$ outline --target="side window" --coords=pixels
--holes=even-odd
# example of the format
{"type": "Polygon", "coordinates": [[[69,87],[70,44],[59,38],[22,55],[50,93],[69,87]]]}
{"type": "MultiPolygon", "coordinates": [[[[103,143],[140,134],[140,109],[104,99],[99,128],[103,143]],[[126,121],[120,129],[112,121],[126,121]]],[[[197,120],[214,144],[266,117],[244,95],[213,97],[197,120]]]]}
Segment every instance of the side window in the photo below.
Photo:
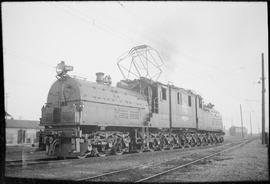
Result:
{"type": "Polygon", "coordinates": [[[166,100],[166,88],[163,88],[162,86],[162,100],[166,100]]]}
{"type": "Polygon", "coordinates": [[[202,100],[203,99],[199,98],[199,108],[203,109],[202,108],[202,100]]]}
{"type": "Polygon", "coordinates": [[[179,92],[177,92],[177,102],[178,104],[182,104],[182,94],[179,92]]]}
{"type": "Polygon", "coordinates": [[[191,100],[191,96],[189,94],[188,99],[188,104],[191,108],[192,105],[191,100]]]}

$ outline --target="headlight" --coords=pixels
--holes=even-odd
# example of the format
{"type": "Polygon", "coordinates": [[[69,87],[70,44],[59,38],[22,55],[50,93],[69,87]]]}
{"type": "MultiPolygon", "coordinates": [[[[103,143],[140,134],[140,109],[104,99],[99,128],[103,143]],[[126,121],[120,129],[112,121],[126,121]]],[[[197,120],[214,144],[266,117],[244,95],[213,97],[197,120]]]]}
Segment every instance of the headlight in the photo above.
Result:
{"type": "Polygon", "coordinates": [[[65,62],[64,61],[60,61],[62,62],[58,64],[56,68],[56,72],[58,76],[62,76],[66,74],[68,71],[72,71],[74,69],[72,68],[74,67],[65,65],[65,62]]]}

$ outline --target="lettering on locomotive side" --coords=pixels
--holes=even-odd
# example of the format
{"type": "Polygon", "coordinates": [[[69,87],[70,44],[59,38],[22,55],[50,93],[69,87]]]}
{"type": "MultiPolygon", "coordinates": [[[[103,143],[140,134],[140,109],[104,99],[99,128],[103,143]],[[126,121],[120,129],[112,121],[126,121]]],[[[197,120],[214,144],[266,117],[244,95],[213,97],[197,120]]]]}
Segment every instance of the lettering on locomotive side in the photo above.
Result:
{"type": "Polygon", "coordinates": [[[140,115],[138,111],[131,111],[120,109],[114,109],[114,117],[118,119],[118,118],[123,119],[139,120],[140,116],[140,115]]]}
{"type": "Polygon", "coordinates": [[[137,119],[138,121],[139,117],[139,112],[134,111],[130,111],[129,116],[130,119],[137,119]]]}

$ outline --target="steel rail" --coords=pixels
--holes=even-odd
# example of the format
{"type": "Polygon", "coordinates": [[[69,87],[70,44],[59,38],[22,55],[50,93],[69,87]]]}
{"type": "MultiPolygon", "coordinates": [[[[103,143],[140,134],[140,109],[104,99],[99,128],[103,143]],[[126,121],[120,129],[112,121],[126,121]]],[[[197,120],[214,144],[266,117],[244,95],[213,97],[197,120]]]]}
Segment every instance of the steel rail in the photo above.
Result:
{"type": "Polygon", "coordinates": [[[214,156],[224,152],[227,151],[231,150],[237,147],[241,147],[239,146],[246,144],[247,142],[251,142],[253,140],[247,140],[243,142],[227,149],[212,154],[199,159],[197,159],[188,163],[181,165],[165,171],[159,173],[145,178],[141,179],[137,181],[135,181],[135,183],[142,182],[149,180],[154,178],[176,170],[193,164],[200,161],[214,156]]]}
{"type": "Polygon", "coordinates": [[[113,174],[122,172],[138,168],[139,166],[136,167],[123,169],[122,170],[118,170],[105,173],[99,175],[91,176],[93,177],[80,178],[75,181],[82,181],[91,179],[98,178],[104,176],[113,174]]]}

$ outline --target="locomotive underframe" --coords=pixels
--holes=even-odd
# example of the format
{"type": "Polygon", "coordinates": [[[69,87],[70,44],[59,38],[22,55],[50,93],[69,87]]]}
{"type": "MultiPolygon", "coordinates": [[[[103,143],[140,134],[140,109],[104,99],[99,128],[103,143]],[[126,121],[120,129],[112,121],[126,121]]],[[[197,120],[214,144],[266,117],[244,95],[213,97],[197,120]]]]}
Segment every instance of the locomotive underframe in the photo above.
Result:
{"type": "Polygon", "coordinates": [[[72,127],[56,127],[48,128],[45,134],[46,152],[48,155],[67,158],[68,157],[75,157],[84,158],[88,156],[103,156],[111,154],[120,155],[127,152],[134,152],[155,151],[169,149],[184,148],[198,146],[204,146],[210,144],[223,143],[223,132],[215,132],[203,131],[195,129],[171,129],[165,128],[161,129],[148,127],[109,127],[87,126],[74,126],[72,127]]]}

